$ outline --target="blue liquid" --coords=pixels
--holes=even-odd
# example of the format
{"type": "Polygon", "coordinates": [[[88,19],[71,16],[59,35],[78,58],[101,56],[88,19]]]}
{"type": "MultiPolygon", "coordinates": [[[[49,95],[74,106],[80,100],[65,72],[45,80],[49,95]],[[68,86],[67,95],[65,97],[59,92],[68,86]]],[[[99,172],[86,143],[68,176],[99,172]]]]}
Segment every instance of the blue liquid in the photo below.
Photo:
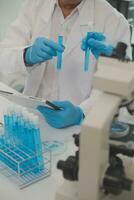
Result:
{"type": "MultiPolygon", "coordinates": [[[[62,69],[62,53],[58,52],[57,53],[57,69],[58,71],[62,69]]],[[[59,45],[63,45],[63,36],[59,36],[58,39],[58,43],[59,45]]]]}
{"type": "Polygon", "coordinates": [[[87,50],[85,52],[85,57],[84,66],[84,70],[85,72],[89,71],[89,61],[90,51],[88,47],[87,50]]]}
{"type": "Polygon", "coordinates": [[[34,132],[35,147],[37,155],[37,160],[39,168],[39,171],[44,169],[44,162],[43,158],[42,145],[40,136],[40,132],[39,128],[35,127],[34,132]]]}
{"type": "MultiPolygon", "coordinates": [[[[89,62],[90,50],[87,44],[86,45],[85,55],[84,62],[84,72],[87,72],[89,69],[89,62]]],[[[87,39],[88,39],[91,33],[89,32],[87,32],[87,39]]]]}
{"type": "Polygon", "coordinates": [[[9,119],[8,115],[4,115],[4,125],[5,135],[8,140],[9,137],[9,119]]]}
{"type": "Polygon", "coordinates": [[[44,161],[42,149],[42,144],[40,136],[40,129],[36,126],[27,120],[22,116],[19,116],[14,113],[11,115],[4,115],[4,123],[5,135],[2,135],[4,136],[0,138],[0,149],[6,153],[1,153],[0,156],[0,160],[6,165],[10,168],[18,173],[18,169],[22,174],[25,170],[25,172],[31,168],[32,173],[38,173],[42,170],[44,170],[44,161]],[[18,162],[20,162],[20,171],[18,167],[18,166],[18,162]],[[23,162],[22,161],[26,159],[26,160],[27,161],[23,162]]]}
{"type": "Polygon", "coordinates": [[[37,167],[32,171],[35,173],[37,173],[44,169],[44,163],[42,149],[42,145],[40,136],[40,132],[39,127],[38,129],[35,125],[31,124],[31,126],[29,130],[29,131],[30,140],[29,149],[33,149],[32,150],[35,154],[34,158],[32,160],[32,165],[35,166],[37,167]]]}

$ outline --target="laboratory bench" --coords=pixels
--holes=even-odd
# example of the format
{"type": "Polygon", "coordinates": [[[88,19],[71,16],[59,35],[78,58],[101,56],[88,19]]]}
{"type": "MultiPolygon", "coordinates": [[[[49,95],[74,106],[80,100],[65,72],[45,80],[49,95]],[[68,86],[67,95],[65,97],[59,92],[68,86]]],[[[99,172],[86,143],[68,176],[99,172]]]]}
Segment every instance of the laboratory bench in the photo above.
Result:
{"type": "MultiPolygon", "coordinates": [[[[45,200],[43,199],[50,200],[54,200],[55,198],[55,194],[59,187],[62,183],[64,180],[62,177],[62,173],[57,168],[56,170],[56,165],[59,159],[66,159],[70,154],[73,155],[75,154],[75,146],[73,141],[72,136],[75,133],[79,133],[80,131],[80,127],[74,127],[61,130],[54,129],[45,123],[45,122],[41,117],[41,124],[42,136],[41,134],[42,140],[46,140],[46,138],[50,140],[56,140],[61,142],[65,145],[63,149],[57,153],[55,153],[52,157],[52,167],[51,176],[47,177],[42,180],[27,187],[23,189],[20,189],[14,182],[13,184],[11,180],[0,173],[0,200],[30,200],[28,199],[35,200],[45,200]]],[[[3,97],[0,96],[0,122],[3,122],[3,110],[4,110],[12,103],[3,97]]],[[[11,92],[17,92],[6,85],[2,83],[0,83],[0,90],[5,90],[11,92]]]]}
{"type": "MultiPolygon", "coordinates": [[[[56,165],[57,161],[62,159],[65,160],[68,156],[76,154],[75,153],[76,148],[73,141],[72,136],[75,133],[79,133],[80,131],[80,127],[76,126],[76,127],[67,128],[62,130],[58,130],[51,127],[44,122],[42,120],[42,125],[41,130],[43,130],[41,136],[43,141],[44,140],[49,139],[53,140],[57,140],[61,141],[65,144],[65,148],[60,152],[52,156],[52,172],[51,176],[48,177],[23,189],[19,189],[19,187],[13,183],[12,182],[11,180],[0,173],[0,200],[51,200],[55,200],[55,196],[56,192],[64,181],[61,171],[60,171],[56,169],[56,165]]],[[[0,96],[0,119],[2,123],[3,121],[3,110],[10,104],[12,103],[3,97],[0,96]]],[[[4,90],[12,92],[17,92],[15,91],[4,84],[0,82],[0,90],[4,90]]],[[[121,200],[127,194],[122,194],[121,198],[120,196],[110,200],[121,200]]],[[[134,194],[134,192],[131,197],[126,200],[133,200],[134,194]]],[[[132,122],[133,124],[134,119],[133,117],[132,122]]]]}

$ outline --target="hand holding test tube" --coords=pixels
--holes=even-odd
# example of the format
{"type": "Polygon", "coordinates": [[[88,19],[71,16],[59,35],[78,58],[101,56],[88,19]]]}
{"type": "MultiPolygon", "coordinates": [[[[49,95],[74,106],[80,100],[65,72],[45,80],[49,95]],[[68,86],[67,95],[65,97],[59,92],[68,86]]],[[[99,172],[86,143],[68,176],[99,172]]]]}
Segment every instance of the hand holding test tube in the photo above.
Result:
{"type": "Polygon", "coordinates": [[[81,47],[83,51],[85,51],[84,69],[84,70],[86,73],[89,69],[89,62],[90,50],[94,56],[98,61],[99,56],[102,54],[104,54],[108,56],[112,55],[113,49],[114,48],[110,45],[106,44],[106,38],[102,33],[94,32],[88,32],[86,37],[83,39],[81,47]]]}

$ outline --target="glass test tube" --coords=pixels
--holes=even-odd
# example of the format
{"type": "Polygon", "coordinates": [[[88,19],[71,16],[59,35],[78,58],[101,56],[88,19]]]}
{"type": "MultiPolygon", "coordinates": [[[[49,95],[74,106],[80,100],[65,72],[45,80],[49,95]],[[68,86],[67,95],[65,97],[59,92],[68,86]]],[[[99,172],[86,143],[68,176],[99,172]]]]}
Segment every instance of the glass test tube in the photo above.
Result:
{"type": "MultiPolygon", "coordinates": [[[[84,70],[86,73],[89,69],[89,59],[90,53],[90,49],[87,47],[86,51],[85,49],[85,55],[84,66],[84,70]]],[[[89,31],[87,34],[87,38],[89,33],[89,31]]]]}
{"type": "Polygon", "coordinates": [[[42,145],[40,135],[40,131],[38,127],[35,127],[36,142],[36,149],[38,157],[37,161],[38,159],[39,170],[43,170],[44,168],[44,162],[43,158],[42,145]]]}
{"type": "Polygon", "coordinates": [[[84,70],[86,73],[89,69],[89,61],[90,51],[88,47],[87,50],[85,52],[85,57],[84,66],[84,70]]]}
{"type": "MultiPolygon", "coordinates": [[[[57,52],[57,69],[58,71],[61,70],[62,66],[62,53],[61,52],[57,52]]],[[[58,36],[58,43],[59,45],[63,45],[63,36],[58,36]]]]}

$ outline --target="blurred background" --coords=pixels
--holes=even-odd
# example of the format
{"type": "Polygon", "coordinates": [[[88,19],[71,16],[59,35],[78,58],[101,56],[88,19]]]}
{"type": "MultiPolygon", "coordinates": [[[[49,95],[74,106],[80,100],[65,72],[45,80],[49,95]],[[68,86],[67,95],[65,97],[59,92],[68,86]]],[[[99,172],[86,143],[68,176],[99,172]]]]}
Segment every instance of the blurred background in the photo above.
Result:
{"type": "MultiPolygon", "coordinates": [[[[0,42],[4,37],[6,32],[9,26],[12,22],[16,18],[20,8],[24,0],[0,0],[0,42]]],[[[133,52],[133,60],[134,58],[134,28],[133,30],[134,22],[134,0],[106,0],[114,7],[125,16],[128,21],[129,22],[132,36],[131,40],[132,44],[133,52]]],[[[20,76],[19,74],[13,76],[3,77],[0,73],[0,81],[2,81],[14,88],[20,91],[22,91],[23,90],[24,80],[25,77],[20,76]]]]}
{"type": "Polygon", "coordinates": [[[0,0],[0,38],[1,40],[4,36],[8,28],[11,23],[17,16],[19,10],[21,6],[24,1],[22,0],[0,0]]]}
{"type": "MultiPolygon", "coordinates": [[[[24,1],[22,0],[0,0],[0,42],[3,39],[11,23],[15,20],[17,16],[21,6],[24,1]]],[[[23,77],[18,74],[10,75],[7,76],[0,74],[0,81],[1,81],[14,88],[19,91],[21,91],[23,90],[24,80],[25,77],[23,77]]]]}

